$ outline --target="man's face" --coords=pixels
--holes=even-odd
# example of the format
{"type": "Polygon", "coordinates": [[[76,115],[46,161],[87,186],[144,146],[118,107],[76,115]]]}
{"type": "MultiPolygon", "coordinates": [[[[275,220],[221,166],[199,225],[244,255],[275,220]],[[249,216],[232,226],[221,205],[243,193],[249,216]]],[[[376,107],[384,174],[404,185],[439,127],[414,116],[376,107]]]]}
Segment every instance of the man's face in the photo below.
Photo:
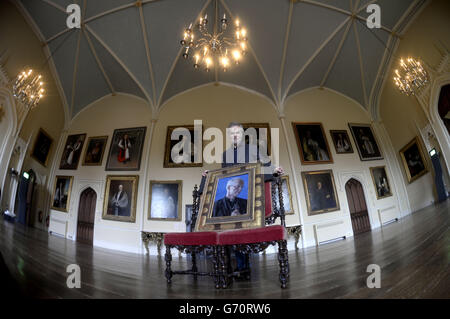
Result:
{"type": "Polygon", "coordinates": [[[119,191],[122,191],[123,189],[123,185],[119,185],[119,191]]]}
{"type": "Polygon", "coordinates": [[[243,129],[239,126],[232,126],[232,127],[228,129],[231,140],[234,145],[239,145],[241,142],[243,138],[243,129]]]}
{"type": "Polygon", "coordinates": [[[320,182],[317,183],[317,188],[320,190],[322,187],[322,183],[320,182]]]}
{"type": "Polygon", "coordinates": [[[242,186],[237,182],[234,182],[229,185],[227,189],[227,196],[230,197],[237,197],[241,191],[242,190],[242,186]]]}

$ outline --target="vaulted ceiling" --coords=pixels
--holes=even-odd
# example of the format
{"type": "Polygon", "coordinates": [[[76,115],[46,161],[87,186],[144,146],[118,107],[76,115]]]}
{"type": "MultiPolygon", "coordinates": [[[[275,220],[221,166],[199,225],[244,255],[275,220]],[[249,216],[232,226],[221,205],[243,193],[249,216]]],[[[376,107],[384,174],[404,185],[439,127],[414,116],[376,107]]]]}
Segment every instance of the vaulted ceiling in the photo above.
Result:
{"type": "Polygon", "coordinates": [[[355,100],[369,110],[375,106],[384,78],[392,76],[388,66],[396,43],[402,31],[426,1],[420,0],[219,0],[219,12],[238,17],[248,29],[250,50],[240,65],[225,72],[221,70],[214,72],[195,71],[190,63],[182,58],[179,42],[184,28],[206,12],[213,17],[213,1],[205,0],[17,0],[24,13],[38,29],[38,33],[50,50],[69,116],[73,117],[85,107],[103,96],[120,92],[134,95],[145,99],[155,112],[170,98],[189,89],[209,83],[221,82],[240,86],[263,95],[279,108],[287,98],[295,93],[311,87],[325,87],[339,92],[355,100]],[[72,3],[78,3],[82,9],[83,21],[81,29],[68,29],[66,7],[72,3]],[[366,24],[367,14],[366,7],[374,2],[381,7],[381,29],[369,29],[366,24]]]}

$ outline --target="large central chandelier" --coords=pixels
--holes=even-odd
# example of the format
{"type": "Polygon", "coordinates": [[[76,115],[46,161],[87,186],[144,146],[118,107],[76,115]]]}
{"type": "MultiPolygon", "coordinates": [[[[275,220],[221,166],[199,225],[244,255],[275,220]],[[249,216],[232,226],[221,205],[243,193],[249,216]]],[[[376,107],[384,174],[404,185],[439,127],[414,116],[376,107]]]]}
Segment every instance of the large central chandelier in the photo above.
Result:
{"type": "Polygon", "coordinates": [[[416,60],[412,58],[408,58],[405,62],[402,58],[400,61],[400,69],[396,69],[394,79],[395,84],[400,91],[408,96],[413,95],[424,86],[429,82],[428,73],[423,67],[420,61],[416,60]]]}
{"type": "Polygon", "coordinates": [[[191,55],[193,62],[194,69],[204,68],[208,73],[214,65],[220,65],[225,72],[230,67],[232,63],[239,64],[244,54],[245,56],[247,49],[247,30],[241,26],[241,22],[237,19],[231,24],[225,13],[220,19],[217,3],[217,0],[214,0],[215,15],[212,28],[209,26],[208,15],[201,17],[196,25],[191,24],[185,29],[183,38],[180,42],[183,47],[183,58],[187,60],[191,55]]]}
{"type": "Polygon", "coordinates": [[[28,71],[23,71],[19,74],[14,82],[13,87],[13,94],[18,100],[31,109],[37,106],[40,100],[43,96],[44,92],[42,76],[38,74],[33,74],[33,70],[29,69],[28,71]]]}

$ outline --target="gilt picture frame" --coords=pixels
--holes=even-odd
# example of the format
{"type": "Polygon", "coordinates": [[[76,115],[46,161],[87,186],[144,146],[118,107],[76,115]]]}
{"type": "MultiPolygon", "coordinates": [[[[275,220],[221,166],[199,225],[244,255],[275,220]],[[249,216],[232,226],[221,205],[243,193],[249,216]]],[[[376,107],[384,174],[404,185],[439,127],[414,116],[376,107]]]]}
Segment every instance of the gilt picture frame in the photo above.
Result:
{"type": "Polygon", "coordinates": [[[134,223],[136,220],[136,210],[139,176],[137,175],[107,175],[103,207],[102,219],[117,221],[134,223]]]}
{"type": "Polygon", "coordinates": [[[316,215],[340,210],[339,200],[332,170],[321,170],[319,171],[306,171],[301,173],[305,191],[305,199],[306,197],[308,215],[316,215]]]}
{"type": "Polygon", "coordinates": [[[50,136],[44,129],[40,128],[36,137],[33,147],[31,155],[32,158],[45,167],[47,166],[48,162],[49,154],[51,150],[53,142],[53,140],[50,136]]]}
{"type": "Polygon", "coordinates": [[[163,168],[175,168],[198,167],[203,167],[203,162],[202,156],[203,148],[203,130],[200,132],[201,136],[196,137],[199,139],[195,144],[195,125],[178,125],[174,126],[168,126],[167,128],[165,148],[163,168]],[[184,133],[189,130],[190,142],[183,143],[184,133]],[[182,153],[185,151],[189,151],[190,147],[190,155],[182,153]],[[172,137],[173,133],[178,139],[173,140],[172,137]],[[197,145],[201,145],[201,148],[197,149],[197,145]]]}
{"type": "Polygon", "coordinates": [[[428,170],[427,164],[420,140],[418,136],[416,136],[406,145],[399,151],[402,163],[407,177],[408,183],[411,183],[418,179],[422,176],[426,174],[428,170]]]}
{"type": "Polygon", "coordinates": [[[330,164],[334,162],[332,156],[322,123],[316,122],[292,122],[292,124],[298,147],[301,163],[305,165],[326,164],[330,164]]]}
{"type": "Polygon", "coordinates": [[[216,231],[236,229],[243,229],[256,228],[264,226],[265,209],[264,192],[264,176],[262,175],[261,164],[256,163],[254,164],[245,164],[209,171],[207,177],[205,188],[200,200],[199,213],[195,227],[195,231],[216,231]]]}
{"type": "Polygon", "coordinates": [[[148,214],[148,220],[171,221],[182,221],[182,180],[177,180],[175,181],[150,181],[149,207],[148,214]]]}
{"type": "Polygon", "coordinates": [[[378,200],[389,197],[393,196],[392,190],[386,170],[386,166],[379,166],[375,167],[370,167],[370,171],[377,199],[378,200]]]}
{"type": "Polygon", "coordinates": [[[53,190],[52,202],[51,209],[56,210],[67,213],[69,211],[69,207],[73,181],[73,176],[64,176],[56,175],[53,190]]]}

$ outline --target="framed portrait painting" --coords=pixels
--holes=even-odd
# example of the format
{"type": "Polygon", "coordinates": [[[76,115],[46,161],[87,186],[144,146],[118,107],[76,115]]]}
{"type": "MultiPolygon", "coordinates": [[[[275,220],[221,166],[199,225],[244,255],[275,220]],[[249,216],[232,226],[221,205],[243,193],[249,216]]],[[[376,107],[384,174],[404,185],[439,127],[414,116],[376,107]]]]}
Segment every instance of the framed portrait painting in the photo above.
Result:
{"type": "Polygon", "coordinates": [[[69,135],[66,141],[60,163],[60,169],[67,170],[76,170],[78,165],[78,164],[86,137],[86,134],[77,134],[75,135],[69,135]]]}
{"type": "Polygon", "coordinates": [[[340,209],[338,197],[336,190],[334,178],[332,170],[324,170],[320,171],[316,171],[302,172],[302,178],[304,186],[307,205],[308,215],[314,215],[336,211],[340,209]]]}
{"type": "Polygon", "coordinates": [[[193,206],[192,204],[189,204],[185,205],[185,216],[186,232],[192,232],[192,222],[193,206]]]}
{"type": "Polygon", "coordinates": [[[136,216],[136,205],[138,186],[139,176],[137,175],[124,176],[114,175],[108,175],[106,179],[106,185],[102,218],[108,220],[112,220],[126,222],[135,222],[136,216]]]}
{"type": "Polygon", "coordinates": [[[182,201],[182,181],[150,181],[150,189],[149,212],[148,219],[151,220],[174,221],[181,221],[182,217],[181,205],[182,201]]]}
{"type": "Polygon", "coordinates": [[[377,167],[370,167],[370,170],[372,178],[376,192],[377,199],[380,199],[392,196],[392,192],[388,177],[386,171],[386,167],[384,166],[379,166],[377,167]]]}
{"type": "Polygon", "coordinates": [[[138,171],[140,168],[141,157],[146,133],[146,127],[139,127],[137,128],[116,129],[113,134],[106,166],[105,171],[138,171]]]}
{"type": "Polygon", "coordinates": [[[379,160],[383,159],[382,154],[370,124],[361,124],[349,123],[350,130],[352,134],[360,157],[361,161],[375,160],[379,160]]]}
{"type": "Polygon", "coordinates": [[[180,125],[178,126],[168,126],[167,130],[166,139],[164,160],[163,167],[168,168],[195,167],[202,167],[203,165],[202,161],[203,143],[203,129],[195,136],[194,131],[195,125],[180,125]],[[195,138],[199,139],[196,144],[195,138]]]}
{"type": "Polygon", "coordinates": [[[321,123],[302,123],[294,122],[292,123],[299,151],[302,164],[320,164],[333,163],[332,157],[326,137],[321,123]]]}
{"type": "Polygon", "coordinates": [[[245,164],[214,170],[208,172],[205,188],[200,201],[199,213],[195,227],[195,231],[215,231],[234,229],[242,229],[255,228],[264,226],[265,207],[264,206],[264,178],[261,171],[261,166],[258,162],[254,164],[245,164]]]}
{"type": "MultiPolygon", "coordinates": [[[[285,211],[285,215],[293,215],[294,213],[292,198],[289,180],[289,176],[284,174],[281,178],[282,182],[283,204],[285,211]]],[[[272,203],[278,210],[279,208],[279,200],[278,189],[279,188],[275,187],[275,198],[274,203],[272,203]]]]}
{"type": "Polygon", "coordinates": [[[83,166],[101,166],[105,149],[107,144],[108,136],[101,136],[97,137],[89,137],[83,161],[83,166]]]}
{"type": "Polygon", "coordinates": [[[53,191],[52,203],[51,208],[52,209],[64,212],[68,212],[68,207],[70,202],[70,198],[73,180],[73,176],[56,176],[53,191]]]}
{"type": "Polygon", "coordinates": [[[271,134],[270,127],[269,123],[242,123],[243,128],[244,132],[251,128],[255,129],[256,137],[256,141],[251,141],[250,135],[245,135],[245,142],[248,144],[255,144],[258,146],[258,150],[264,154],[270,156],[271,154],[271,134]],[[261,147],[263,148],[260,151],[259,148],[261,147]]]}
{"type": "Polygon", "coordinates": [[[41,128],[39,131],[35,141],[31,155],[32,159],[33,158],[45,167],[47,165],[48,157],[53,141],[49,134],[48,134],[41,128]]]}
{"type": "Polygon", "coordinates": [[[407,177],[409,183],[411,183],[419,178],[428,172],[424,154],[422,150],[419,138],[417,136],[400,150],[400,154],[402,161],[407,177]]]}
{"type": "Polygon", "coordinates": [[[347,154],[354,153],[350,139],[348,134],[346,130],[330,130],[330,134],[332,138],[335,149],[337,154],[347,154]]]}

